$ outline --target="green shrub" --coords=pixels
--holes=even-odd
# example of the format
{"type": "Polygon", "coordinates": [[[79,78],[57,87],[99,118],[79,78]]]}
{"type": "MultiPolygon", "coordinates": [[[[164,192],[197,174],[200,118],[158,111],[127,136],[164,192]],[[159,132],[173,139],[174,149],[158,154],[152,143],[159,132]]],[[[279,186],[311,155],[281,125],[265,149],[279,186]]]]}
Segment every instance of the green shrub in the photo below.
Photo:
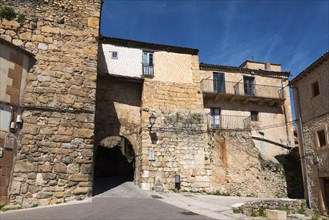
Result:
{"type": "Polygon", "coordinates": [[[8,6],[0,6],[0,19],[4,18],[8,20],[13,20],[16,16],[15,10],[12,7],[8,6]]]}

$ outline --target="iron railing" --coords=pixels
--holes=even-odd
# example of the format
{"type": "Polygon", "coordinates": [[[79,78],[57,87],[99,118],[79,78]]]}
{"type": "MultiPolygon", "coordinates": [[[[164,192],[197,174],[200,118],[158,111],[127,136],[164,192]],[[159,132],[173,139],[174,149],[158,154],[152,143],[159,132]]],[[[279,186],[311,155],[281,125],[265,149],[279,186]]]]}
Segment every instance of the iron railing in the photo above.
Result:
{"type": "Polygon", "coordinates": [[[203,79],[201,82],[201,86],[202,92],[207,93],[213,93],[230,94],[246,96],[255,96],[260,97],[280,99],[284,99],[284,92],[282,88],[278,86],[265,85],[255,84],[249,84],[241,82],[219,81],[218,81],[211,79],[203,79]]]}
{"type": "Polygon", "coordinates": [[[147,64],[143,64],[143,75],[146,76],[154,76],[154,66],[152,65],[147,64]]]}
{"type": "Polygon", "coordinates": [[[208,126],[213,129],[250,129],[250,125],[251,121],[250,117],[245,116],[227,115],[208,115],[208,126]]]}

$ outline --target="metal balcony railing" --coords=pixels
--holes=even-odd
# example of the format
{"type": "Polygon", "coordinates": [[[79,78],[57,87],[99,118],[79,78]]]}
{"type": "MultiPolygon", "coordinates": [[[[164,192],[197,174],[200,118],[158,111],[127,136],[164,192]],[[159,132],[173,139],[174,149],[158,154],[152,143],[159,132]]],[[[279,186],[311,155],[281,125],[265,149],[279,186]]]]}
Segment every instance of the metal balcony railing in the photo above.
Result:
{"type": "Polygon", "coordinates": [[[230,94],[244,96],[252,96],[268,98],[280,99],[284,99],[284,93],[282,88],[278,86],[262,85],[258,84],[254,84],[239,82],[222,81],[218,81],[211,79],[203,79],[201,82],[201,88],[203,93],[209,93],[230,94]]]}
{"type": "Polygon", "coordinates": [[[152,76],[153,78],[154,74],[154,66],[152,65],[147,64],[143,64],[143,75],[146,76],[152,76]]]}
{"type": "Polygon", "coordinates": [[[243,116],[229,115],[208,115],[208,124],[210,128],[215,129],[250,129],[250,125],[251,121],[250,117],[243,116]]]}

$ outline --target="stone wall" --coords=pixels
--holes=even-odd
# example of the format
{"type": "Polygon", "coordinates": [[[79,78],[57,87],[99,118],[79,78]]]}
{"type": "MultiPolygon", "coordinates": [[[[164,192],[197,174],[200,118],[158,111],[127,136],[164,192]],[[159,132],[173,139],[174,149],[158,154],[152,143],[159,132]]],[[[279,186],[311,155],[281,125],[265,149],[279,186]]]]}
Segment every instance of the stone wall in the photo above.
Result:
{"type": "Polygon", "coordinates": [[[161,82],[150,79],[145,79],[144,83],[142,99],[142,110],[142,162],[141,189],[150,189],[156,185],[161,185],[166,189],[175,189],[174,179],[176,174],[181,176],[181,185],[183,190],[209,190],[211,174],[209,168],[208,154],[205,116],[203,114],[202,99],[201,94],[197,93],[199,86],[192,84],[188,84],[161,82]],[[153,111],[157,116],[156,122],[150,133],[148,128],[148,119],[153,111]],[[149,160],[150,151],[154,152],[155,160],[149,160]],[[152,145],[152,140],[156,141],[152,145]]]}
{"type": "Polygon", "coordinates": [[[329,147],[319,148],[316,143],[317,138],[315,128],[324,127],[326,126],[329,127],[329,115],[327,114],[303,125],[304,144],[306,149],[306,158],[307,166],[306,168],[308,177],[310,178],[310,188],[312,201],[315,206],[320,209],[324,209],[323,199],[322,198],[326,195],[321,193],[321,178],[329,178],[329,166],[328,168],[329,160],[329,147]]]}
{"type": "Polygon", "coordinates": [[[264,216],[265,218],[265,210],[269,209],[270,210],[279,210],[286,211],[288,215],[289,214],[294,214],[301,213],[305,212],[306,203],[305,200],[292,200],[287,199],[283,200],[264,200],[247,202],[241,205],[242,206],[237,206],[233,207],[233,212],[236,213],[242,213],[248,216],[254,216],[252,217],[260,216],[264,216]]]}
{"type": "Polygon", "coordinates": [[[294,91],[295,101],[295,108],[297,120],[302,119],[302,128],[299,123],[297,123],[301,146],[300,153],[301,157],[304,161],[302,161],[304,180],[304,189],[305,195],[308,195],[307,185],[309,184],[310,192],[310,199],[313,206],[323,211],[329,209],[329,195],[324,185],[324,179],[329,179],[329,106],[329,101],[328,97],[329,91],[329,75],[327,74],[329,70],[329,54],[327,53],[316,61],[306,69],[306,71],[301,73],[300,76],[292,81],[293,87],[298,89],[294,91]],[[325,133],[326,145],[320,147],[318,142],[317,131],[324,130],[325,133]],[[314,96],[312,89],[312,83],[318,82],[319,86],[319,95],[314,96]],[[306,182],[306,174],[309,179],[309,183],[306,182]],[[305,153],[304,155],[303,148],[305,148],[305,153]],[[298,106],[300,106],[300,113],[298,106]]]}
{"type": "Polygon", "coordinates": [[[212,185],[213,191],[217,191],[221,194],[226,194],[240,196],[265,197],[269,198],[282,197],[287,197],[287,191],[286,178],[283,166],[278,163],[274,163],[261,157],[260,151],[256,148],[251,136],[250,130],[245,131],[233,130],[215,130],[209,134],[210,136],[209,144],[211,149],[210,158],[210,162],[212,173],[212,185]]]}
{"type": "Polygon", "coordinates": [[[5,19],[1,20],[0,32],[2,38],[33,53],[37,61],[35,65],[28,73],[25,92],[23,99],[23,115],[24,124],[19,137],[19,148],[14,163],[13,179],[10,189],[9,203],[30,206],[41,204],[51,204],[90,196],[92,189],[92,167],[94,124],[97,60],[97,39],[99,32],[99,21],[101,4],[101,0],[91,1],[76,0],[58,1],[53,0],[45,1],[26,1],[18,0],[12,6],[18,14],[23,16],[10,21],[5,19]]]}
{"type": "Polygon", "coordinates": [[[108,137],[117,136],[125,137],[130,143],[132,145],[135,156],[135,183],[139,183],[141,168],[140,163],[141,145],[140,141],[141,117],[141,107],[142,81],[130,81],[126,78],[111,77],[108,75],[99,74],[97,82],[97,91],[95,125],[95,151],[101,141],[108,137]]]}

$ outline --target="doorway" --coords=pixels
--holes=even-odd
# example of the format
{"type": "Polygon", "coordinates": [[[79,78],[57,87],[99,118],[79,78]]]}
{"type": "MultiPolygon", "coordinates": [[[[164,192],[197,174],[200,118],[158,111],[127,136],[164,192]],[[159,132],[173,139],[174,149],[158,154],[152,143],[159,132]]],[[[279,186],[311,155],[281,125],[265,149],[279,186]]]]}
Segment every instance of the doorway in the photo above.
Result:
{"type": "Polygon", "coordinates": [[[131,182],[134,180],[135,168],[135,154],[132,146],[128,139],[120,136],[113,136],[105,138],[101,141],[95,150],[94,183],[94,187],[93,194],[97,195],[113,188],[126,182],[131,182]]]}
{"type": "Polygon", "coordinates": [[[322,191],[324,206],[324,211],[328,213],[326,214],[329,214],[329,179],[328,177],[326,178],[321,178],[322,180],[323,186],[321,191],[322,191]]]}
{"type": "Polygon", "coordinates": [[[244,89],[245,95],[254,96],[255,96],[255,82],[254,84],[255,78],[253,77],[245,76],[243,77],[244,83],[244,89]]]}

